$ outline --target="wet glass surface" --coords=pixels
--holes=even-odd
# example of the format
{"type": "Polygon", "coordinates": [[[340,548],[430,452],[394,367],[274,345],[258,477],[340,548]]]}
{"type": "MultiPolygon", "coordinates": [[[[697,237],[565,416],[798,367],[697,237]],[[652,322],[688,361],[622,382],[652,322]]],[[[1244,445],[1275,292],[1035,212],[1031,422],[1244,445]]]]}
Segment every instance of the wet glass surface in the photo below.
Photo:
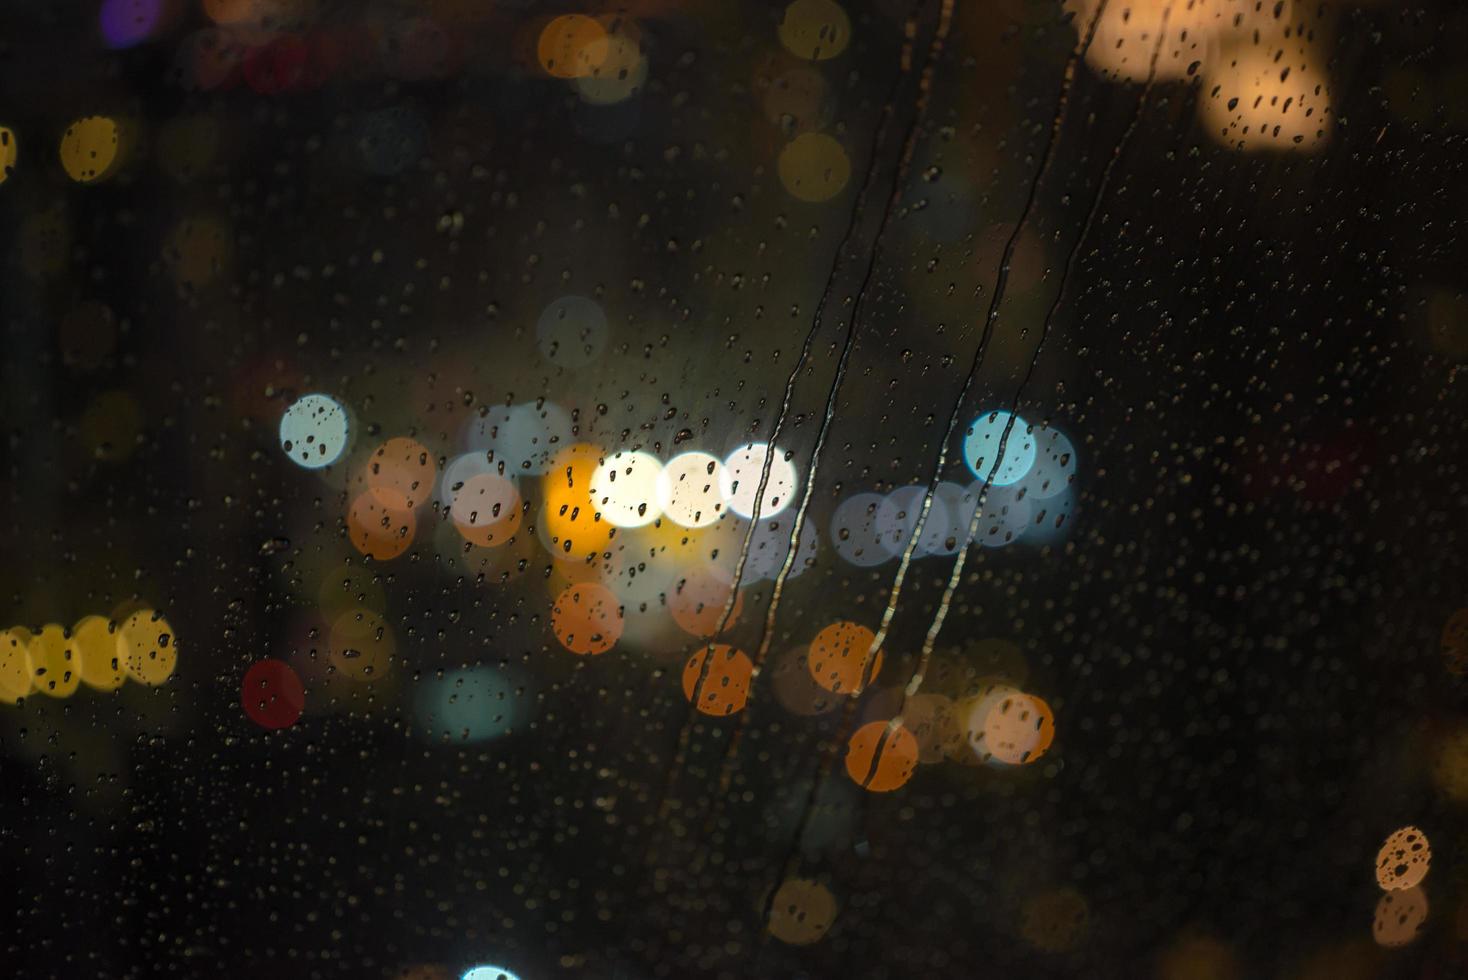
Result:
{"type": "Polygon", "coordinates": [[[0,651],[0,870],[13,898],[0,931],[0,967],[12,977],[542,978],[787,977],[1451,978],[1468,974],[1468,878],[1458,855],[1468,799],[1468,395],[1462,164],[1468,16],[1449,3],[1157,0],[549,4],[468,0],[16,0],[0,11],[0,306],[4,315],[0,651]]]}

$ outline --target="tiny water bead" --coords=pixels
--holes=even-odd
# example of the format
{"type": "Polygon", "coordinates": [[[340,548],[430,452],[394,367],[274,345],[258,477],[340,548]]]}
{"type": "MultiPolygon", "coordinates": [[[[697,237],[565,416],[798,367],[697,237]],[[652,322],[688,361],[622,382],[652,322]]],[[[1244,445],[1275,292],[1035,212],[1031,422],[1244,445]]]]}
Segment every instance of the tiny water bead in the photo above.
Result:
{"type": "Polygon", "coordinates": [[[283,415],[280,423],[279,436],[282,449],[294,463],[308,469],[319,469],[330,465],[340,458],[347,445],[350,427],[347,411],[337,400],[326,394],[315,393],[304,396],[293,402],[283,415]]]}

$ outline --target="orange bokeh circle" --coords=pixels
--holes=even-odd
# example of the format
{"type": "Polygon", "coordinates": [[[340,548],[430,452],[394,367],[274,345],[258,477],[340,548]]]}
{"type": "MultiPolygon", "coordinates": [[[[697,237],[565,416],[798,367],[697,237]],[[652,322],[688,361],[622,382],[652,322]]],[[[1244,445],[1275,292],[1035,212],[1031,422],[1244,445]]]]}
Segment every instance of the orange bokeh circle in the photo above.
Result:
{"type": "MultiPolygon", "coordinates": [[[[712,637],[719,631],[725,608],[728,603],[733,584],[723,571],[712,565],[705,565],[694,568],[676,582],[667,597],[668,609],[678,626],[691,635],[703,638],[712,637]]],[[[743,609],[743,592],[735,595],[728,623],[737,621],[743,609]]]]}
{"type": "Polygon", "coordinates": [[[396,437],[385,442],[374,451],[364,468],[363,477],[368,488],[382,505],[394,509],[415,508],[425,502],[432,492],[437,474],[437,466],[433,456],[425,446],[415,440],[405,437],[396,437]]]}
{"type": "Polygon", "coordinates": [[[1013,766],[1033,762],[1043,755],[1053,742],[1055,731],[1053,711],[1042,699],[1030,694],[1016,693],[1002,698],[988,713],[983,722],[984,741],[993,758],[1013,766]]]}
{"type": "Polygon", "coordinates": [[[1376,877],[1379,887],[1388,891],[1409,889],[1421,883],[1428,872],[1431,858],[1431,849],[1426,835],[1415,826],[1405,826],[1392,833],[1385,841],[1377,854],[1376,865],[1376,877]]]}
{"type": "Polygon", "coordinates": [[[364,555],[380,561],[390,560],[399,556],[411,546],[416,530],[416,519],[412,509],[387,505],[370,490],[357,496],[351,503],[347,517],[348,535],[353,546],[364,555]]]}
{"type": "Polygon", "coordinates": [[[620,603],[611,590],[597,583],[583,583],[574,585],[562,592],[554,604],[551,613],[552,630],[563,647],[576,654],[592,656],[602,654],[614,646],[622,634],[624,621],[620,603]]]}
{"type": "Polygon", "coordinates": [[[825,689],[838,694],[858,694],[880,674],[883,657],[879,649],[872,661],[869,676],[863,677],[867,667],[867,659],[875,639],[873,631],[857,623],[842,621],[830,625],[821,630],[811,643],[807,662],[812,678],[825,689]]]}
{"type": "Polygon", "coordinates": [[[888,732],[889,722],[875,721],[858,728],[849,741],[845,763],[848,774],[855,783],[872,792],[887,792],[898,789],[909,780],[918,763],[920,754],[917,738],[901,724],[888,732]]]}
{"type": "Polygon", "coordinates": [[[745,653],[725,644],[712,644],[692,655],[685,665],[682,682],[685,695],[701,713],[717,717],[723,717],[740,711],[746,705],[753,674],[753,663],[745,653]]]}

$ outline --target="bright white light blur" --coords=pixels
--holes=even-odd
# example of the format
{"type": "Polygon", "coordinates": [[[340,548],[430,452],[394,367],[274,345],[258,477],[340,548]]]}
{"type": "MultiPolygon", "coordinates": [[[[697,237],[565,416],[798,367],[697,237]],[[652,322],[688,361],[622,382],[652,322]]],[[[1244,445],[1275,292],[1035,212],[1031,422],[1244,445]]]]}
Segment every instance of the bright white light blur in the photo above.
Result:
{"type": "Polygon", "coordinates": [[[662,463],[654,456],[641,452],[616,452],[600,464],[592,477],[589,488],[593,503],[604,519],[616,527],[629,528],[642,526],[655,520],[662,512],[657,502],[658,481],[663,469],[662,463]]]}
{"type": "Polygon", "coordinates": [[[292,461],[306,469],[318,469],[329,465],[339,458],[347,445],[349,426],[348,413],[339,402],[325,394],[308,394],[295,401],[287,410],[281,419],[279,436],[282,447],[292,461]]]}
{"type": "Polygon", "coordinates": [[[883,496],[875,493],[864,492],[852,495],[841,502],[834,511],[831,522],[830,535],[832,546],[841,558],[858,567],[874,567],[892,558],[894,552],[885,547],[877,528],[877,513],[884,501],[883,496]]]}
{"type": "Polygon", "coordinates": [[[741,517],[752,518],[759,489],[761,475],[767,455],[772,457],[764,495],[759,501],[759,515],[761,519],[773,517],[781,512],[790,504],[797,482],[796,468],[777,447],[772,454],[767,443],[750,443],[731,452],[724,461],[726,483],[725,492],[729,508],[741,517]]]}
{"type": "Polygon", "coordinates": [[[725,490],[728,482],[723,463],[711,454],[696,451],[681,454],[670,460],[659,475],[657,483],[657,501],[663,512],[673,521],[682,526],[693,528],[708,526],[723,516],[726,503],[725,490]]]}
{"type": "Polygon", "coordinates": [[[1006,486],[1021,480],[1033,466],[1036,456],[1035,442],[1027,422],[1021,417],[1002,410],[995,410],[980,415],[967,430],[963,445],[964,460],[973,474],[981,480],[989,479],[992,486],[1006,486]],[[1001,440],[1004,442],[1003,459],[998,458],[1001,440]],[[1007,426],[1009,430],[1007,440],[1004,435],[1007,426]]]}

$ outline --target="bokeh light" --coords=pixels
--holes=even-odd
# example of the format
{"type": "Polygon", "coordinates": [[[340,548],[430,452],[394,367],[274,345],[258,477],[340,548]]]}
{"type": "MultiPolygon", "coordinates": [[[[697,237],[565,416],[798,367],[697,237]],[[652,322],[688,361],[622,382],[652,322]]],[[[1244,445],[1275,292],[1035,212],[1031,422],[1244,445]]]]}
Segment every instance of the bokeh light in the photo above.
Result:
{"type": "Polygon", "coordinates": [[[963,734],[959,727],[954,702],[944,695],[937,693],[919,693],[907,698],[903,711],[903,724],[912,733],[918,744],[920,763],[934,764],[942,761],[950,755],[962,740],[963,734]]]}
{"type": "Polygon", "coordinates": [[[33,689],[50,697],[61,698],[69,697],[76,690],[80,683],[79,656],[73,640],[59,624],[47,624],[30,640],[28,654],[33,689]]]}
{"type": "Polygon", "coordinates": [[[772,451],[766,443],[750,443],[733,451],[725,458],[724,465],[728,485],[723,491],[733,512],[744,518],[753,518],[757,499],[759,503],[759,517],[764,520],[773,517],[788,507],[797,484],[797,475],[794,465],[780,449],[772,451]],[[769,469],[763,497],[759,496],[760,479],[768,457],[769,469]]]}
{"type": "MultiPolygon", "coordinates": [[[[743,577],[745,584],[777,578],[790,551],[790,536],[795,512],[788,511],[777,519],[766,520],[763,515],[750,536],[743,577]]],[[[796,578],[814,565],[819,547],[818,534],[811,519],[802,522],[800,543],[788,574],[789,579],[796,578]]],[[[731,554],[737,554],[737,544],[731,554]]]]}
{"type": "Polygon", "coordinates": [[[852,781],[863,788],[873,792],[888,792],[898,789],[907,782],[918,764],[919,750],[916,738],[902,724],[890,729],[887,721],[874,721],[860,727],[850,738],[845,759],[846,770],[852,781]]]}
{"type": "Polygon", "coordinates": [[[867,492],[852,494],[838,505],[831,516],[830,539],[833,548],[842,559],[858,567],[872,567],[890,560],[895,553],[879,529],[878,512],[885,501],[883,495],[867,492]]]}
{"type": "Polygon", "coordinates": [[[838,903],[827,886],[808,879],[792,878],[783,881],[771,899],[768,927],[769,933],[782,942],[796,946],[815,944],[824,937],[834,923],[838,913],[838,903]]]}
{"type": "Polygon", "coordinates": [[[1415,826],[1407,826],[1394,831],[1385,841],[1378,852],[1375,863],[1376,882],[1385,891],[1410,889],[1421,883],[1428,872],[1431,859],[1431,849],[1426,835],[1415,826]]]}
{"type": "Polygon", "coordinates": [[[640,527],[658,518],[661,512],[658,503],[659,478],[664,470],[661,461],[649,453],[620,451],[609,456],[594,470],[589,488],[594,506],[605,520],[616,527],[629,528],[640,527]]]}
{"type": "Polygon", "coordinates": [[[118,627],[116,634],[117,650],[129,677],[148,686],[162,685],[175,671],[178,652],[176,638],[171,625],[160,613],[150,609],[140,609],[125,618],[118,627]]]}
{"type": "Polygon", "coordinates": [[[785,9],[778,31],[779,40],[795,57],[815,61],[830,59],[840,55],[848,45],[851,35],[849,18],[841,5],[833,0],[794,0],[785,9]]]}
{"type": "Polygon", "coordinates": [[[599,655],[611,649],[619,641],[623,628],[623,616],[617,596],[609,589],[597,583],[581,583],[563,591],[552,606],[551,622],[554,635],[564,648],[573,653],[590,656],[599,655]]]}
{"type": "Polygon", "coordinates": [[[361,554],[379,561],[391,560],[403,554],[412,544],[417,528],[416,516],[411,508],[386,504],[369,489],[357,495],[350,505],[347,517],[348,537],[353,545],[361,554]]]}
{"type": "Polygon", "coordinates": [[[460,743],[482,742],[505,736],[528,723],[534,716],[533,699],[527,692],[524,680],[511,668],[481,665],[447,672],[421,682],[415,701],[417,721],[433,740],[460,743]]]}
{"type": "Polygon", "coordinates": [[[1075,477],[1077,466],[1076,454],[1070,439],[1057,429],[1041,425],[1032,432],[1036,450],[1035,462],[1020,482],[1028,499],[1041,500],[1052,498],[1068,489],[1075,477]]]}
{"type": "Polygon", "coordinates": [[[166,11],[165,0],[103,0],[98,12],[98,24],[104,42],[110,47],[116,49],[131,47],[149,39],[159,28],[162,17],[166,11]]]}
{"type": "Polygon", "coordinates": [[[500,966],[488,965],[478,965],[470,968],[463,974],[461,980],[521,980],[516,974],[500,966]]]}
{"type": "Polygon", "coordinates": [[[715,717],[724,717],[742,710],[747,701],[753,674],[753,663],[745,653],[725,644],[713,644],[692,654],[685,665],[682,676],[682,685],[685,696],[701,713],[715,717]]]}
{"type": "Polygon", "coordinates": [[[575,443],[557,452],[551,460],[541,481],[543,497],[543,513],[539,528],[547,549],[554,558],[579,562],[597,555],[610,543],[615,527],[603,519],[592,498],[591,482],[603,459],[600,447],[587,443],[575,443]]]}
{"type": "Polygon", "coordinates": [[[99,691],[112,691],[122,686],[127,676],[127,670],[121,656],[114,627],[106,618],[96,615],[89,615],[78,621],[71,630],[77,653],[81,680],[88,686],[99,691]]]}
{"type": "Polygon", "coordinates": [[[841,144],[828,134],[811,132],[798,135],[781,150],[777,163],[777,170],[782,186],[792,197],[807,203],[820,203],[838,196],[848,184],[851,173],[850,159],[841,144]]]}
{"type": "Polygon", "coordinates": [[[391,671],[393,657],[396,650],[396,638],[389,624],[376,612],[363,608],[355,608],[339,614],[332,622],[330,630],[330,662],[339,675],[354,681],[370,683],[382,679],[391,671]]]}
{"type": "Polygon", "coordinates": [[[341,456],[347,445],[349,433],[349,419],[346,409],[335,399],[328,395],[313,392],[293,402],[282,416],[279,429],[279,438],[283,450],[292,461],[308,470],[330,466],[341,456]]]}
{"type": "Polygon", "coordinates": [[[827,626],[821,630],[810,644],[808,656],[808,666],[812,679],[822,687],[833,693],[847,695],[858,694],[879,675],[883,661],[881,650],[869,661],[875,639],[875,632],[860,624],[847,621],[840,621],[827,626]]]}
{"type": "Polygon", "coordinates": [[[988,751],[995,760],[1011,765],[1020,765],[1036,761],[1048,750],[1055,736],[1054,715],[1048,704],[1038,697],[1023,693],[1013,693],[1000,698],[990,709],[984,719],[984,741],[988,751]]]}
{"type": "Polygon", "coordinates": [[[1210,62],[1197,103],[1203,129],[1218,142],[1235,150],[1278,150],[1312,152],[1323,147],[1330,138],[1334,120],[1326,72],[1317,55],[1293,39],[1266,37],[1227,47],[1219,57],[1210,62]]]}
{"type": "Polygon", "coordinates": [[[606,29],[595,17],[579,14],[566,14],[553,18],[542,30],[537,41],[537,54],[540,66],[550,76],[562,79],[573,79],[591,74],[600,64],[599,59],[607,57],[606,29]]]}
{"type": "Polygon", "coordinates": [[[504,544],[520,529],[522,510],[520,494],[513,481],[494,473],[482,473],[470,477],[455,490],[449,513],[455,528],[465,540],[482,547],[494,547],[504,544]]]}
{"type": "Polygon", "coordinates": [[[1400,947],[1410,944],[1420,936],[1428,918],[1429,904],[1425,893],[1421,887],[1414,886],[1405,889],[1389,891],[1379,897],[1375,909],[1372,930],[1374,940],[1380,945],[1386,947],[1400,947]]]}
{"type": "Polygon", "coordinates": [[[4,183],[10,176],[18,160],[18,141],[14,131],[7,127],[0,126],[0,184],[4,183]]]}
{"type": "Polygon", "coordinates": [[[298,675],[288,664],[280,660],[268,658],[256,662],[245,672],[241,684],[241,706],[249,718],[259,726],[268,730],[276,730],[294,725],[305,708],[305,689],[298,675]]]}
{"type": "Polygon", "coordinates": [[[473,451],[490,453],[489,460],[507,476],[542,475],[553,469],[562,470],[573,461],[589,455],[599,461],[601,450],[584,442],[578,451],[552,467],[552,461],[563,451],[573,446],[571,414],[557,404],[541,400],[508,406],[502,405],[487,407],[472,419],[467,428],[466,437],[467,448],[473,451]]]}
{"type": "Polygon", "coordinates": [[[727,484],[723,463],[713,455],[693,450],[673,457],[659,473],[656,486],[656,497],[658,505],[667,517],[683,527],[696,528],[711,525],[723,516],[725,505],[724,489],[727,484]]]}
{"type": "Polygon", "coordinates": [[[435,485],[437,465],[433,454],[418,441],[405,437],[395,437],[378,446],[367,462],[362,477],[372,496],[386,507],[396,510],[416,508],[427,502],[435,485]]]}
{"type": "Polygon", "coordinates": [[[998,548],[1012,544],[1029,530],[1033,522],[1034,508],[1022,486],[1017,484],[1006,486],[991,486],[985,491],[981,482],[977,482],[969,488],[976,498],[983,492],[982,511],[974,531],[974,541],[985,547],[998,548]]]}
{"type": "Polygon", "coordinates": [[[12,705],[32,691],[32,677],[29,661],[29,646],[32,638],[28,632],[16,626],[0,631],[0,702],[12,705]]]}
{"type": "Polygon", "coordinates": [[[71,179],[79,183],[95,183],[105,180],[113,174],[124,158],[122,128],[115,119],[105,116],[89,116],[75,120],[63,133],[59,148],[60,159],[64,170],[71,179]]]}
{"type": "Polygon", "coordinates": [[[964,461],[975,477],[996,487],[1003,487],[1017,482],[1024,478],[1034,464],[1036,457],[1035,441],[1025,420],[1006,411],[994,410],[979,416],[966,430],[963,446],[964,461]],[[1003,455],[1000,459],[1001,442],[1003,442],[1003,455]]]}
{"type": "MultiPolygon", "coordinates": [[[[718,565],[703,563],[689,569],[680,577],[667,597],[668,609],[677,625],[688,634],[702,638],[712,637],[719,630],[724,612],[734,588],[732,578],[718,565]]],[[[734,603],[729,615],[729,623],[736,622],[742,612],[744,599],[742,591],[734,596],[734,603]]]]}
{"type": "Polygon", "coordinates": [[[610,333],[606,316],[599,304],[593,300],[583,296],[570,295],[561,297],[550,303],[540,315],[536,330],[539,349],[546,359],[563,368],[574,369],[587,366],[599,357],[607,345],[610,333]]]}

